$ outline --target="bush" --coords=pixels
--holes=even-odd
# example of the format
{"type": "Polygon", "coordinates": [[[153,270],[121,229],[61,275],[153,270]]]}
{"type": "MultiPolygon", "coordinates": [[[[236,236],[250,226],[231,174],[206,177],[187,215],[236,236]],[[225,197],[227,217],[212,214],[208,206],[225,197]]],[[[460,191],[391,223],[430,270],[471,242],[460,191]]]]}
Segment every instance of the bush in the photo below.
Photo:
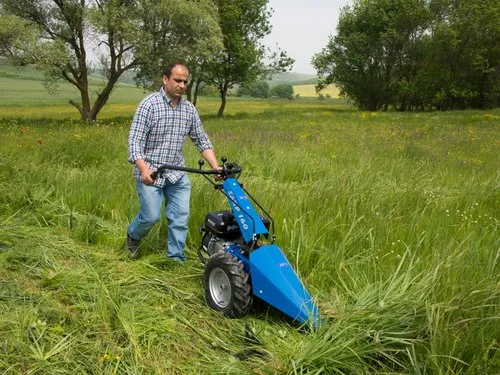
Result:
{"type": "Polygon", "coordinates": [[[243,96],[248,96],[258,98],[268,98],[270,93],[270,91],[269,84],[265,81],[260,81],[253,84],[248,87],[239,87],[237,91],[236,96],[240,97],[243,96]]]}
{"type": "Polygon", "coordinates": [[[286,98],[292,101],[294,94],[293,86],[289,84],[279,84],[271,89],[271,95],[280,98],[286,98]]]}

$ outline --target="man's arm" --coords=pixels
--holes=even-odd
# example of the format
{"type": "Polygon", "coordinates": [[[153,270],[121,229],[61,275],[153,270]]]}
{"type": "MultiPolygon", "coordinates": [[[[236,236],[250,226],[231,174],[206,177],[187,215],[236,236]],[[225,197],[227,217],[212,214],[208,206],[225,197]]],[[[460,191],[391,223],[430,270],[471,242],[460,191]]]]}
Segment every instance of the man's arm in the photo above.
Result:
{"type": "Polygon", "coordinates": [[[150,185],[154,183],[150,176],[152,172],[144,160],[144,152],[146,140],[146,135],[149,130],[150,114],[150,105],[146,97],[139,105],[133,119],[128,139],[129,158],[128,159],[130,163],[134,163],[140,172],[140,178],[143,183],[147,185],[150,185]]]}
{"type": "MultiPolygon", "coordinates": [[[[212,169],[218,170],[222,170],[224,168],[218,164],[217,161],[215,154],[212,148],[208,149],[204,150],[201,154],[210,165],[212,169]]],[[[222,179],[222,176],[218,175],[213,176],[217,182],[218,181],[222,179]]]]}
{"type": "Polygon", "coordinates": [[[204,158],[210,165],[212,169],[221,169],[221,168],[218,163],[214,152],[213,149],[210,148],[205,150],[201,153],[204,158]]]}
{"type": "Polygon", "coordinates": [[[149,130],[150,114],[150,104],[145,98],[139,105],[135,113],[131,126],[128,138],[128,160],[132,165],[136,160],[145,159],[144,150],[145,150],[147,134],[149,130]]]}

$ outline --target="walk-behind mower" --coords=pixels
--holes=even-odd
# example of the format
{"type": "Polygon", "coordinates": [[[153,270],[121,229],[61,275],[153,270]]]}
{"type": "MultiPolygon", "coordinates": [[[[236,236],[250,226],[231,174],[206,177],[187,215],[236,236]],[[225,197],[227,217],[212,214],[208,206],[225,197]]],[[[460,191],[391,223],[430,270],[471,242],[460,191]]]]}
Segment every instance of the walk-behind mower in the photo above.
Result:
{"type": "Polygon", "coordinates": [[[163,165],[150,176],[154,179],[166,170],[176,170],[202,174],[213,186],[227,197],[231,210],[211,212],[207,213],[200,231],[203,235],[198,252],[201,262],[205,264],[204,273],[205,297],[208,305],[228,317],[242,317],[248,313],[252,305],[253,297],[256,296],[300,323],[307,323],[318,326],[319,310],[287,259],[275,242],[274,220],[238,181],[242,168],[235,163],[227,162],[227,158],[222,158],[222,170],[203,169],[203,160],[198,161],[199,169],[167,165],[163,165]],[[213,181],[206,175],[219,175],[222,183],[213,181]],[[257,213],[248,197],[257,205],[261,212],[257,213]]]}

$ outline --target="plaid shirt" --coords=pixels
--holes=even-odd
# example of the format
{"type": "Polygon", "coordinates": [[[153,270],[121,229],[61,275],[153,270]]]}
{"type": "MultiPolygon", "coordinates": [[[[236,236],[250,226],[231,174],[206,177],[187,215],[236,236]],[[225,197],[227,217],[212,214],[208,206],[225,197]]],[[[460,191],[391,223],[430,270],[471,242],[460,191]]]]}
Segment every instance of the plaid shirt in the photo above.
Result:
{"type": "MultiPolygon", "coordinates": [[[[181,98],[175,108],[171,105],[171,100],[166,95],[162,87],[159,92],[151,94],[142,100],[133,118],[128,140],[128,160],[131,164],[140,159],[144,160],[151,170],[156,170],[161,164],[168,164],[176,166],[185,166],[182,149],[188,134],[200,153],[207,149],[212,148],[212,145],[202,126],[201,121],[195,108],[191,103],[181,98]]],[[[155,185],[161,187],[168,181],[175,184],[186,172],[167,170],[155,181],[155,185]]],[[[136,165],[134,169],[134,176],[140,179],[140,172],[136,165]]]]}

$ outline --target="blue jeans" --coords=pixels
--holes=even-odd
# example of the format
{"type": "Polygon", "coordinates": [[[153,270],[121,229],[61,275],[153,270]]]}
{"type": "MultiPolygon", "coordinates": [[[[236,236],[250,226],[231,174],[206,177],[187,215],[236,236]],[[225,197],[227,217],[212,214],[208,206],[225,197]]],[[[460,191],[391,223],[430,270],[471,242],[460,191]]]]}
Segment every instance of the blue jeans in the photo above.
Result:
{"type": "Polygon", "coordinates": [[[184,175],[180,180],[173,184],[167,182],[165,186],[161,187],[144,185],[138,178],[136,181],[136,187],[138,192],[140,204],[140,211],[128,227],[127,234],[135,240],[139,240],[143,239],[154,225],[160,218],[163,198],[165,197],[166,201],[165,206],[165,213],[168,223],[167,257],[185,260],[184,249],[187,236],[190,201],[190,197],[191,185],[188,176],[184,175]]]}

